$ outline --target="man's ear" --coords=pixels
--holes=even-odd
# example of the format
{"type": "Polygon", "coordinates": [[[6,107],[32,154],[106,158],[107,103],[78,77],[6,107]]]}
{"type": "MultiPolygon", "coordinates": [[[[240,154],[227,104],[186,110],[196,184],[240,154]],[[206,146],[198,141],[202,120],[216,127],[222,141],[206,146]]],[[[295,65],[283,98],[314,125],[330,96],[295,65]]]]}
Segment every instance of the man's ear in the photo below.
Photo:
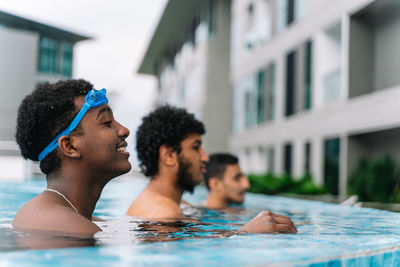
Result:
{"type": "Polygon", "coordinates": [[[78,158],[78,160],[81,156],[81,154],[80,152],[76,146],[75,137],[73,136],[63,136],[59,138],[58,143],[59,149],[61,154],[65,155],[67,157],[74,158],[78,158]]]}
{"type": "Polygon", "coordinates": [[[168,166],[174,166],[178,161],[178,155],[176,151],[171,147],[165,146],[167,145],[161,145],[159,149],[159,158],[162,163],[168,166]]]}
{"type": "Polygon", "coordinates": [[[212,189],[213,191],[218,190],[221,180],[219,178],[215,177],[210,177],[208,181],[208,184],[211,192],[212,189]]]}

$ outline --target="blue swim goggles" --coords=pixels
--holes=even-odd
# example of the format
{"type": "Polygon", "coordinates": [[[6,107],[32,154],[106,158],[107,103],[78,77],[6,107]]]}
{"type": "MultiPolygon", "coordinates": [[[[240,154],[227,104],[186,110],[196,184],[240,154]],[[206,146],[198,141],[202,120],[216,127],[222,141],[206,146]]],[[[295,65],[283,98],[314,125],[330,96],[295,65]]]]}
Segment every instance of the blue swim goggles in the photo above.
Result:
{"type": "Polygon", "coordinates": [[[85,98],[85,102],[83,106],[79,112],[73,120],[68,127],[55,137],[53,141],[40,153],[38,157],[39,161],[43,160],[47,155],[57,148],[58,144],[58,139],[62,136],[69,135],[71,131],[75,129],[83,117],[90,108],[95,108],[107,103],[109,102],[106,96],[106,89],[102,88],[104,89],[99,90],[91,89],[87,94],[85,98]]]}

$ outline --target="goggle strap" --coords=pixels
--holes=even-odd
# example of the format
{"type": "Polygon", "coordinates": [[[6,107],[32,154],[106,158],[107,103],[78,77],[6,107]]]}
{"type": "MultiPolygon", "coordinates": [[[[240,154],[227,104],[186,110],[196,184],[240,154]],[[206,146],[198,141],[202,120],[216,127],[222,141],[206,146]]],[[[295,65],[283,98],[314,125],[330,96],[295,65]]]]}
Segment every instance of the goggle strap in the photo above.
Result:
{"type": "Polygon", "coordinates": [[[90,108],[90,105],[85,102],[85,103],[79,112],[73,120],[68,127],[55,137],[47,147],[40,153],[38,157],[39,161],[43,159],[50,153],[57,148],[58,144],[58,141],[61,136],[68,135],[75,129],[83,117],[90,108]]]}
{"type": "Polygon", "coordinates": [[[70,124],[67,128],[66,131],[68,132],[64,135],[67,135],[75,129],[85,114],[90,108],[90,105],[86,103],[85,103],[82,108],[70,124]]]}

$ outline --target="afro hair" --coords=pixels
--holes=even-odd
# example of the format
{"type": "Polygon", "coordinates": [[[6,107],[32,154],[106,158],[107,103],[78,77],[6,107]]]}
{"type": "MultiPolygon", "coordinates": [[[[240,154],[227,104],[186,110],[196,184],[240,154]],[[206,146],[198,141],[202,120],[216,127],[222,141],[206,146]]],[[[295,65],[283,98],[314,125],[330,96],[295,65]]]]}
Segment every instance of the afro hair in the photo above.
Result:
{"type": "Polygon", "coordinates": [[[172,148],[179,153],[181,149],[180,144],[183,140],[191,134],[205,134],[205,128],[202,122],[196,119],[193,114],[188,113],[185,109],[173,107],[168,105],[159,107],[144,118],[142,123],[139,127],[136,134],[136,148],[141,170],[147,176],[152,177],[158,173],[159,149],[162,145],[165,145],[172,148]]]}
{"type": "MultiPolygon", "coordinates": [[[[93,88],[92,84],[84,80],[70,80],[59,81],[55,83],[42,83],[30,94],[24,98],[19,108],[18,112],[16,132],[16,140],[20,148],[22,156],[26,159],[37,161],[39,153],[63,130],[69,125],[78,112],[74,103],[75,98],[86,94],[93,88]]],[[[60,159],[57,154],[58,149],[56,149],[40,162],[40,166],[41,170],[44,174],[48,174],[58,169],[61,165],[60,159]]]]}

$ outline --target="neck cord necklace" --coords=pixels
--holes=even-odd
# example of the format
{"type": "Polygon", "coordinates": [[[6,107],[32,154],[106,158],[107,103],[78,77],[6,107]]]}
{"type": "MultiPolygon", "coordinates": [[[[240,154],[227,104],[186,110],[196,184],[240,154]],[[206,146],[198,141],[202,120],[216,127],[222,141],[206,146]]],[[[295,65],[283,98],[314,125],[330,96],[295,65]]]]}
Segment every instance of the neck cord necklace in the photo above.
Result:
{"type": "Polygon", "coordinates": [[[56,190],[47,188],[48,189],[46,189],[43,191],[48,191],[53,192],[59,195],[64,198],[69,205],[78,213],[79,213],[77,209],[75,207],[63,194],[56,190]]]}

